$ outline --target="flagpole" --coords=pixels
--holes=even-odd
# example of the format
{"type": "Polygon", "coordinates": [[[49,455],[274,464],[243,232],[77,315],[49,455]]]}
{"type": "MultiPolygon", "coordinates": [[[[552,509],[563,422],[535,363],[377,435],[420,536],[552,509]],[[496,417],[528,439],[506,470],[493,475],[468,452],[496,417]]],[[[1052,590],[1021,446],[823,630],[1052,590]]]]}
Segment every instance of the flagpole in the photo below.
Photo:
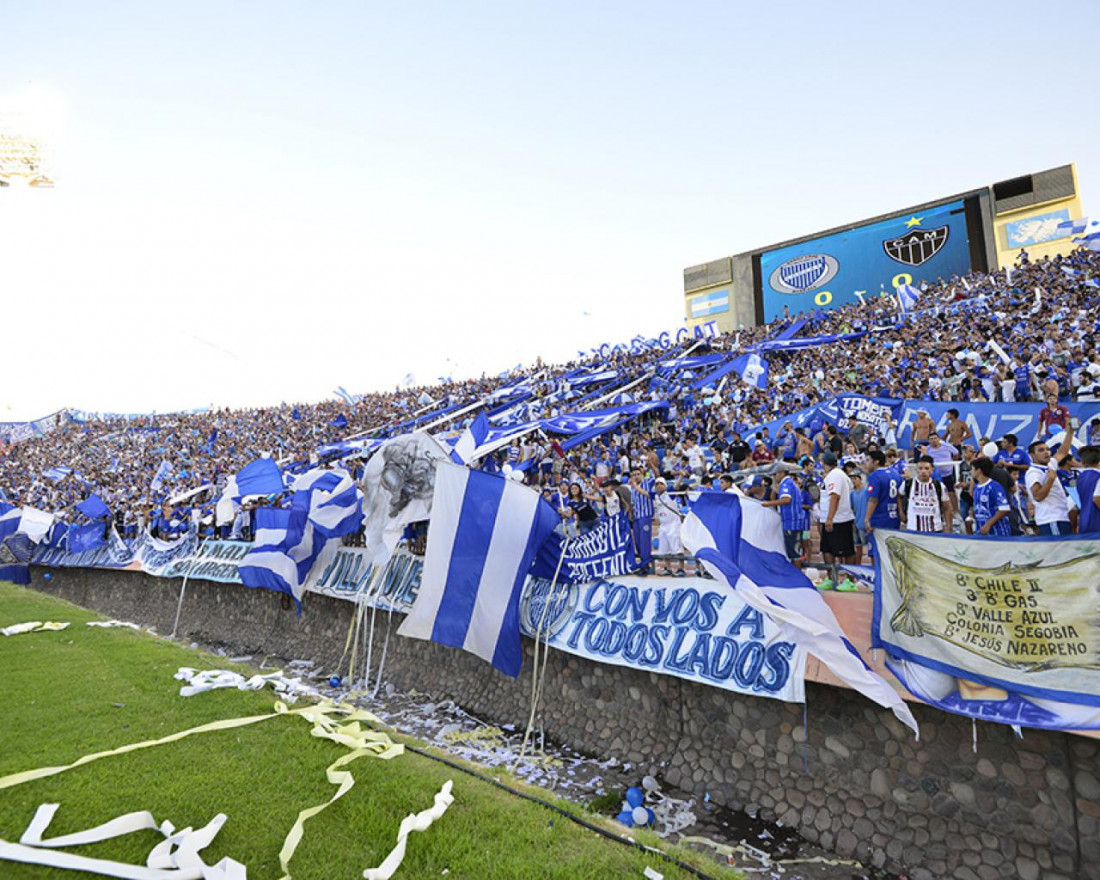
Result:
{"type": "Polygon", "coordinates": [[[204,539],[200,537],[196,553],[191,556],[187,570],[185,573],[181,587],[173,628],[170,638],[175,638],[176,636],[186,589],[187,582],[196,562],[201,556],[204,539]]]}
{"type": "MultiPolygon", "coordinates": [[[[542,689],[539,683],[539,641],[545,627],[550,608],[554,603],[555,597],[555,590],[566,553],[567,541],[563,540],[561,544],[561,553],[552,579],[547,591],[547,600],[544,605],[540,621],[536,627],[534,642],[534,655],[532,671],[531,709],[520,752],[516,762],[516,767],[524,756],[529,739],[532,732],[538,703],[542,689]]],[[[546,654],[543,665],[543,677],[545,674],[545,667],[549,648],[546,642],[546,654]]]]}

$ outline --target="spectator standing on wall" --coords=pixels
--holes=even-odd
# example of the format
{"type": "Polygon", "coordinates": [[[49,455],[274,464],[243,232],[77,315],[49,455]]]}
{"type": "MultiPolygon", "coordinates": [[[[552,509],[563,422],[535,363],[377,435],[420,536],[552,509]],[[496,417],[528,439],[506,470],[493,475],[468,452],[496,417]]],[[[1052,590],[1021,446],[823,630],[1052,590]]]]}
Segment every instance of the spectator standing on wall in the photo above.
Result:
{"type": "Polygon", "coordinates": [[[927,444],[930,434],[935,428],[935,423],[930,417],[927,410],[919,409],[917,418],[912,425],[910,446],[915,449],[919,445],[923,445],[927,444]]]}
{"type": "Polygon", "coordinates": [[[954,408],[947,410],[948,421],[945,430],[945,436],[949,444],[959,450],[967,440],[973,440],[973,435],[971,429],[965,422],[960,419],[958,410],[954,408]]]}
{"type": "Polygon", "coordinates": [[[931,457],[923,456],[916,462],[917,478],[905,480],[900,508],[902,526],[912,531],[935,533],[943,532],[950,533],[950,504],[944,496],[942,485],[933,478],[934,463],[931,457]]]}

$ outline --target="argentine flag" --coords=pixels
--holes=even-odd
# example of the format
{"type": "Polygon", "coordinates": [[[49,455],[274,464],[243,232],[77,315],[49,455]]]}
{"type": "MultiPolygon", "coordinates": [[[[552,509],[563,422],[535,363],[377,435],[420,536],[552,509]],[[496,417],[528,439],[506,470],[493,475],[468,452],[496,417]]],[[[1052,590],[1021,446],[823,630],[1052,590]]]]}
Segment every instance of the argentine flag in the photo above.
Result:
{"type": "Polygon", "coordinates": [[[437,642],[474,653],[507,675],[518,677],[522,658],[519,618],[519,594],[537,552],[550,536],[559,519],[553,508],[532,489],[497,476],[441,461],[437,466],[424,566],[417,600],[398,631],[400,635],[437,642]]]}
{"type": "Polygon", "coordinates": [[[836,676],[868,698],[893,711],[896,717],[920,736],[917,722],[901,696],[880,676],[870,670],[843,633],[832,611],[806,576],[789,562],[785,554],[780,516],[755,501],[730,493],[702,493],[682,525],[681,536],[685,547],[699,559],[714,578],[729,585],[745,603],[769,617],[783,629],[785,637],[817,656],[836,676]]]}

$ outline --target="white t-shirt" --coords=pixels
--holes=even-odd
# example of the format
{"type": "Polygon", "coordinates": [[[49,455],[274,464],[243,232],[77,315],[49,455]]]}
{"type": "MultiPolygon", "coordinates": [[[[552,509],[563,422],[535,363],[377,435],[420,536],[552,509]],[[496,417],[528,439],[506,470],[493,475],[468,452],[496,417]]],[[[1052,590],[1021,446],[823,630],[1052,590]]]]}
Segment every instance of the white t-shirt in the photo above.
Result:
{"type": "Polygon", "coordinates": [[[1035,509],[1035,521],[1037,525],[1042,525],[1057,522],[1066,522],[1069,518],[1069,501],[1059,478],[1055,478],[1047,495],[1042,501],[1036,500],[1033,491],[1034,486],[1043,484],[1046,479],[1048,470],[1046,466],[1032,465],[1026,472],[1025,484],[1035,509]]]}
{"type": "Polygon", "coordinates": [[[831,496],[836,495],[839,499],[835,515],[833,517],[833,522],[841,522],[854,521],[854,514],[851,504],[851,497],[852,487],[851,480],[841,468],[835,466],[825,477],[825,491],[821,494],[820,505],[820,517],[823,522],[827,520],[831,503],[831,496]]]}

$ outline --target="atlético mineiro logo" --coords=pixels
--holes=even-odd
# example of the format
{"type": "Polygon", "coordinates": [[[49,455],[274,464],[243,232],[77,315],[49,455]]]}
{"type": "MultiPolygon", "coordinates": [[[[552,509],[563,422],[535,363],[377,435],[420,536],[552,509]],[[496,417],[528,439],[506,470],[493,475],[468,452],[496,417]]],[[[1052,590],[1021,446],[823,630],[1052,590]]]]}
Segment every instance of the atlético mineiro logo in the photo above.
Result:
{"type": "Polygon", "coordinates": [[[949,234],[949,227],[945,226],[929,229],[912,229],[900,237],[883,241],[882,245],[886,254],[894,261],[910,266],[919,266],[937,254],[947,242],[949,234]]]}
{"type": "Polygon", "coordinates": [[[778,292],[788,294],[800,294],[822,287],[835,277],[839,268],[838,261],[832,256],[821,254],[809,254],[786,261],[775,269],[770,276],[769,285],[778,292]]]}

